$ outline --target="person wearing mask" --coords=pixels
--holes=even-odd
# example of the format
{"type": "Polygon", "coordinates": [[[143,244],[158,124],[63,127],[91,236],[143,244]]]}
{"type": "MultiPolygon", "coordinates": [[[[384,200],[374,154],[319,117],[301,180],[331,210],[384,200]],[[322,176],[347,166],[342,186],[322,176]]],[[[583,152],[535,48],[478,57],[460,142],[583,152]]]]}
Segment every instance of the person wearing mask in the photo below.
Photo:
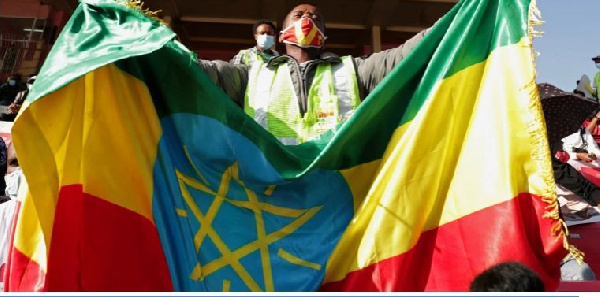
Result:
{"type": "Polygon", "coordinates": [[[293,8],[286,17],[278,40],[285,45],[286,53],[266,61],[256,60],[251,66],[215,61],[198,60],[199,65],[215,83],[219,85],[227,94],[264,128],[271,133],[285,145],[294,145],[310,140],[324,132],[333,128],[340,122],[351,115],[361,102],[383,79],[418,43],[429,30],[424,30],[399,47],[376,53],[364,58],[356,58],[349,56],[340,57],[323,51],[326,40],[324,19],[317,7],[307,4],[302,4],[293,8]]]}
{"type": "Polygon", "coordinates": [[[274,57],[279,56],[279,53],[275,49],[275,37],[276,28],[272,21],[266,20],[259,20],[253,27],[254,38],[256,42],[256,46],[248,49],[242,50],[231,60],[231,63],[236,64],[242,64],[250,67],[256,60],[267,61],[274,57]]]}
{"type": "Polygon", "coordinates": [[[25,89],[17,94],[13,103],[17,104],[22,105],[30,91],[31,91],[33,85],[37,77],[36,75],[30,75],[27,80],[25,89]]]}
{"type": "Polygon", "coordinates": [[[22,105],[30,91],[34,82],[35,82],[36,76],[31,74],[27,81],[26,85],[26,89],[22,91],[17,94],[14,100],[8,107],[6,112],[0,114],[0,121],[14,121],[22,105]]]}
{"type": "Polygon", "coordinates": [[[25,179],[21,168],[20,167],[13,143],[11,143],[7,148],[7,152],[6,157],[7,161],[6,170],[6,174],[4,177],[5,189],[3,193],[5,195],[11,199],[16,200],[20,189],[25,183],[25,179]]]}
{"type": "Polygon", "coordinates": [[[563,151],[564,151],[570,154],[570,159],[577,159],[588,163],[595,161],[599,155],[600,157],[600,150],[592,134],[599,125],[600,123],[600,110],[591,114],[584,123],[587,123],[576,132],[562,139],[563,147],[563,151]]]}
{"type": "Polygon", "coordinates": [[[21,81],[22,80],[21,75],[17,74],[12,74],[8,81],[0,86],[0,105],[7,106],[11,104],[15,99],[18,93],[26,89],[26,88],[21,81]]]}

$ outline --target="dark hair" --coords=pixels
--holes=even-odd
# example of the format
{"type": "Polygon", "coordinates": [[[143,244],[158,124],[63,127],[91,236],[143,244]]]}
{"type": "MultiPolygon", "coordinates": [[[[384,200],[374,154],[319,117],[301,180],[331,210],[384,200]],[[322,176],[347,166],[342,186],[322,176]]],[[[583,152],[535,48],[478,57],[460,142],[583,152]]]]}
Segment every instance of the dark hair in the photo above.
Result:
{"type": "Polygon", "coordinates": [[[534,272],[523,264],[515,262],[504,262],[491,267],[475,277],[471,284],[470,289],[471,292],[542,292],[545,290],[544,285],[540,277],[534,272]]]}
{"type": "Polygon", "coordinates": [[[11,79],[13,79],[19,82],[22,80],[22,76],[20,74],[16,73],[11,75],[11,79]]]}
{"type": "Polygon", "coordinates": [[[256,34],[256,31],[259,26],[264,24],[269,26],[274,30],[272,31],[277,32],[276,26],[274,24],[271,20],[265,19],[260,19],[254,24],[253,29],[253,34],[256,34]]]}

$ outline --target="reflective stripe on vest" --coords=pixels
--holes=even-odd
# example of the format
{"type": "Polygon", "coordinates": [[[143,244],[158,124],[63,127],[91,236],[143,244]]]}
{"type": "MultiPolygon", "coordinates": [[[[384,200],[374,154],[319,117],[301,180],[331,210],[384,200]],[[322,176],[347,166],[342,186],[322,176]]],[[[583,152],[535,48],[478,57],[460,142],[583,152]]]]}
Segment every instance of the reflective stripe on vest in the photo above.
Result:
{"type": "Polygon", "coordinates": [[[281,64],[275,69],[269,69],[266,64],[261,61],[255,62],[251,68],[249,78],[244,107],[245,112],[252,117],[263,127],[275,136],[283,143],[288,145],[301,143],[310,140],[328,130],[335,128],[340,121],[350,116],[358,106],[360,102],[357,81],[352,58],[348,56],[342,58],[342,63],[331,64],[327,63],[320,63],[317,67],[314,79],[308,93],[306,113],[302,116],[300,111],[298,98],[291,79],[289,65],[281,64]]]}
{"type": "Polygon", "coordinates": [[[600,72],[596,73],[594,81],[595,81],[596,94],[596,98],[600,98],[599,89],[600,91],[600,72]]]}
{"type": "Polygon", "coordinates": [[[252,66],[255,60],[256,61],[264,61],[263,57],[255,50],[250,49],[246,49],[244,50],[240,50],[237,54],[242,56],[241,62],[245,65],[248,66],[252,66]]]}
{"type": "Polygon", "coordinates": [[[345,120],[351,116],[360,103],[358,83],[352,58],[347,56],[342,59],[343,63],[339,63],[333,66],[333,70],[335,87],[335,91],[339,100],[339,113],[341,117],[341,120],[345,120]],[[342,69],[344,66],[347,70],[342,69]]]}
{"type": "Polygon", "coordinates": [[[262,52],[258,52],[257,50],[247,49],[249,50],[243,50],[239,52],[242,56],[242,62],[247,66],[252,66],[255,61],[260,61],[262,62],[270,60],[270,59],[275,56],[262,52]]]}
{"type": "Polygon", "coordinates": [[[243,62],[244,64],[249,66],[251,65],[250,62],[250,56],[247,50],[243,52],[243,62]]]}

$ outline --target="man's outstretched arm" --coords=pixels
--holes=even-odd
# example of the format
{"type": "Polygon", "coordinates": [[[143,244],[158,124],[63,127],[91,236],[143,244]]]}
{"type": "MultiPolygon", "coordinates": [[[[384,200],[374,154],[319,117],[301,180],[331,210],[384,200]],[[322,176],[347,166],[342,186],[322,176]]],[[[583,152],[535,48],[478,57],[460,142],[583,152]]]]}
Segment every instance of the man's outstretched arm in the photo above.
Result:
{"type": "Polygon", "coordinates": [[[214,82],[224,90],[239,106],[243,106],[246,88],[248,81],[248,75],[249,67],[244,65],[227,63],[227,62],[218,60],[212,61],[199,59],[198,64],[211,79],[214,82]]]}
{"type": "Polygon", "coordinates": [[[383,79],[388,74],[402,61],[430,30],[430,28],[418,33],[403,44],[396,48],[390,49],[373,54],[366,58],[354,58],[357,74],[359,87],[361,92],[361,98],[365,98],[383,79]]]}

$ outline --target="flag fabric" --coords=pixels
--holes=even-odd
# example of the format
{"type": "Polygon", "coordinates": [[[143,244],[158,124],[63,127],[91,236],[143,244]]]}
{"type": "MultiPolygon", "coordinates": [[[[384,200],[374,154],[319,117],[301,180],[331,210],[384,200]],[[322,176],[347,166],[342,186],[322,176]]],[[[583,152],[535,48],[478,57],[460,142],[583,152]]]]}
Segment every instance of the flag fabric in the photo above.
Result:
{"type": "Polygon", "coordinates": [[[528,0],[461,0],[363,102],[353,117],[314,140],[295,146],[284,146],[249,117],[196,65],[194,55],[174,38],[176,34],[132,5],[106,0],[83,0],[54,46],[13,129],[14,142],[29,188],[19,210],[5,276],[5,290],[84,291],[346,291],[466,291],[474,275],[501,261],[520,261],[538,273],[550,291],[558,287],[560,261],[568,246],[561,228],[544,125],[536,85],[530,33],[535,5],[528,0]]]}

